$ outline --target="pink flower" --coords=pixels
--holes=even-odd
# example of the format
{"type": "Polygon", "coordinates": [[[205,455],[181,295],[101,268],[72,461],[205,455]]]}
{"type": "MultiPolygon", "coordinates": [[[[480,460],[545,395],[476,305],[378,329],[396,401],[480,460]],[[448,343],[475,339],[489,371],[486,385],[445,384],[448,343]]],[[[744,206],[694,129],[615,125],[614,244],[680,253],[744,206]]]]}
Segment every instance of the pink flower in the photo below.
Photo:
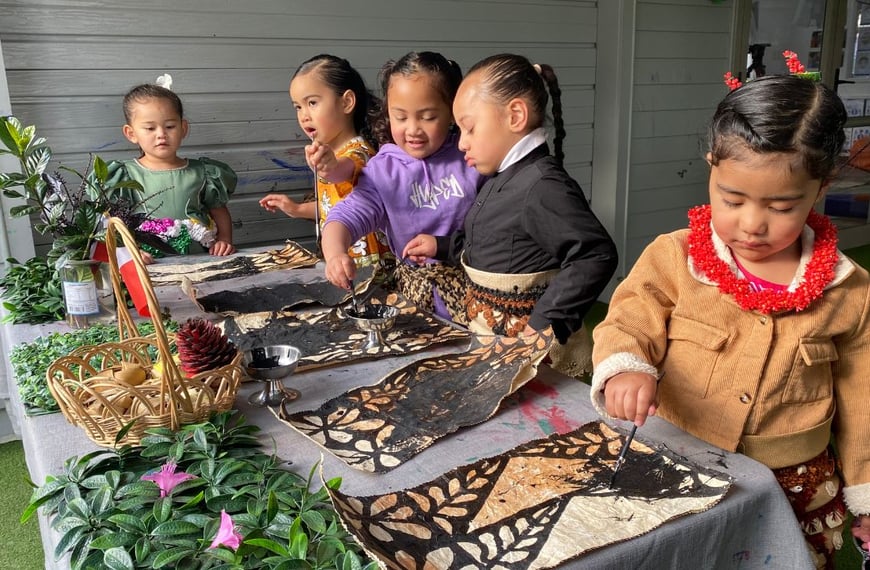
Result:
{"type": "Polygon", "coordinates": [[[193,475],[183,472],[175,473],[176,466],[175,462],[170,461],[163,465],[160,471],[155,473],[143,475],[140,479],[144,480],[153,481],[160,489],[161,493],[160,497],[164,497],[170,493],[175,486],[184,481],[194,478],[193,475]]]}
{"type": "Polygon", "coordinates": [[[221,522],[217,534],[209,548],[216,548],[222,545],[234,550],[238,549],[242,538],[241,534],[235,530],[233,521],[229,514],[223,509],[221,512],[221,522]]]}
{"type": "Polygon", "coordinates": [[[162,219],[148,220],[139,225],[139,230],[145,232],[159,235],[165,233],[173,227],[175,222],[169,218],[164,218],[162,219]]]}

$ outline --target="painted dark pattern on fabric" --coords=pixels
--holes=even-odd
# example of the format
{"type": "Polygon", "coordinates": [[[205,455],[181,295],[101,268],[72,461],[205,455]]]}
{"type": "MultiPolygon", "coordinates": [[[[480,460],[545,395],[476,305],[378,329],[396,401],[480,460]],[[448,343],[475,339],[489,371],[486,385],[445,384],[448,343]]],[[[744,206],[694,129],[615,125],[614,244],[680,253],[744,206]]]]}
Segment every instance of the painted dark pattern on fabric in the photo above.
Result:
{"type": "Polygon", "coordinates": [[[491,336],[474,336],[469,349],[465,352],[421,359],[390,373],[376,384],[355,389],[326,402],[317,410],[288,414],[282,409],[276,412],[279,418],[353,467],[364,471],[385,472],[403,463],[442,437],[463,427],[481,423],[494,414],[502,400],[535,375],[535,367],[546,354],[552,341],[551,333],[514,338],[491,336]]]}
{"type": "Polygon", "coordinates": [[[438,320],[397,295],[381,291],[373,295],[371,302],[397,306],[401,311],[392,329],[384,333],[385,345],[363,349],[366,333],[359,331],[351,321],[343,317],[340,309],[299,312],[275,312],[228,317],[220,325],[229,339],[242,351],[257,347],[280,344],[290,344],[300,349],[302,355],[297,370],[301,371],[319,367],[346,363],[358,360],[413,353],[434,345],[452,342],[469,341],[471,334],[438,320]]]}
{"type": "Polygon", "coordinates": [[[615,489],[608,489],[610,474],[624,437],[602,422],[592,422],[569,433],[533,441],[500,455],[452,470],[432,482],[409,489],[377,496],[355,497],[331,489],[332,500],[348,531],[388,568],[408,569],[449,568],[525,569],[554,567],[593,549],[648,532],[665,521],[710,508],[723,498],[732,482],[731,477],[696,465],[666,449],[654,449],[635,439],[615,489]]]}
{"type": "Polygon", "coordinates": [[[309,267],[315,266],[319,259],[312,253],[298,244],[288,240],[284,248],[279,250],[271,250],[258,254],[240,255],[227,260],[193,264],[172,264],[162,263],[146,266],[153,285],[158,286],[180,284],[186,279],[194,283],[207,282],[254,275],[275,270],[309,267]]]}
{"type": "MultiPolygon", "coordinates": [[[[249,287],[243,290],[225,290],[201,296],[194,287],[186,287],[188,294],[203,311],[226,315],[287,310],[292,307],[307,305],[319,305],[327,307],[335,307],[349,301],[351,297],[350,292],[332,285],[324,277],[312,282],[290,282],[258,287],[249,287]]],[[[372,283],[375,267],[368,266],[358,269],[356,295],[363,294],[372,283]]]]}

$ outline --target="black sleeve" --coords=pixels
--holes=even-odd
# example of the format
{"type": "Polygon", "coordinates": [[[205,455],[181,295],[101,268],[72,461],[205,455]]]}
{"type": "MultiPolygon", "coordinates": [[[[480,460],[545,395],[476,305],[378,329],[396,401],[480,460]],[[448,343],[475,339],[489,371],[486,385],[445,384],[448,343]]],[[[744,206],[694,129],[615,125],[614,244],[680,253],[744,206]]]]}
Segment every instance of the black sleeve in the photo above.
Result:
{"type": "Polygon", "coordinates": [[[529,322],[530,327],[540,330],[551,324],[558,339],[563,344],[570,335],[582,326],[584,316],[606,286],[616,269],[617,253],[614,242],[590,208],[579,186],[572,179],[555,175],[543,177],[527,195],[522,221],[524,228],[540,247],[560,262],[560,270],[536,304],[529,322]]]}
{"type": "Polygon", "coordinates": [[[435,236],[437,246],[435,258],[439,260],[444,261],[452,265],[458,266],[460,262],[460,258],[464,243],[465,233],[462,229],[448,236],[435,236]]]}

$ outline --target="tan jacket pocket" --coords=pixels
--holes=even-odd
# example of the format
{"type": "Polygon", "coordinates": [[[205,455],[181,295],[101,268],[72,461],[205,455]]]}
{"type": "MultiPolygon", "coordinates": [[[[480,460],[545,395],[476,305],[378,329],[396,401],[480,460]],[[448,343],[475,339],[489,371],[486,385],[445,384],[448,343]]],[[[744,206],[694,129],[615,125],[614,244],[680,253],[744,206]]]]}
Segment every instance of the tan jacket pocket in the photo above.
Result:
{"type": "MultiPolygon", "coordinates": [[[[681,316],[672,315],[668,325],[668,346],[666,359],[668,371],[677,371],[680,376],[680,390],[702,398],[707,396],[712,375],[722,350],[728,339],[728,333],[711,325],[681,316]]],[[[667,380],[675,380],[669,372],[667,380]]]]}
{"type": "Polygon", "coordinates": [[[802,337],[799,342],[798,348],[783,395],[783,403],[806,403],[832,398],[832,362],[838,361],[838,355],[835,344],[829,339],[823,338],[802,337]]]}

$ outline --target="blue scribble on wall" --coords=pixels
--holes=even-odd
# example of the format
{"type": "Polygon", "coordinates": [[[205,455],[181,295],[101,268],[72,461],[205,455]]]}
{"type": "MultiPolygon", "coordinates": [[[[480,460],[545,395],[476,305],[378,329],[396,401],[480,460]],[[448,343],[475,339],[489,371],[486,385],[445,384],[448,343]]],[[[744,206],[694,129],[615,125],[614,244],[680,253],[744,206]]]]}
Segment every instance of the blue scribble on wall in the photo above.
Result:
{"type": "Polygon", "coordinates": [[[101,145],[97,146],[94,150],[94,151],[98,151],[117,145],[117,144],[122,141],[114,140],[116,141],[111,141],[101,145]]]}
{"type": "Polygon", "coordinates": [[[276,165],[283,168],[296,172],[310,172],[310,168],[306,165],[296,166],[298,165],[293,165],[285,161],[278,158],[273,157],[269,157],[269,160],[276,165]]]}
{"type": "Polygon", "coordinates": [[[276,182],[287,182],[306,181],[310,180],[310,176],[302,176],[295,174],[270,174],[248,179],[245,184],[276,182]]]}

